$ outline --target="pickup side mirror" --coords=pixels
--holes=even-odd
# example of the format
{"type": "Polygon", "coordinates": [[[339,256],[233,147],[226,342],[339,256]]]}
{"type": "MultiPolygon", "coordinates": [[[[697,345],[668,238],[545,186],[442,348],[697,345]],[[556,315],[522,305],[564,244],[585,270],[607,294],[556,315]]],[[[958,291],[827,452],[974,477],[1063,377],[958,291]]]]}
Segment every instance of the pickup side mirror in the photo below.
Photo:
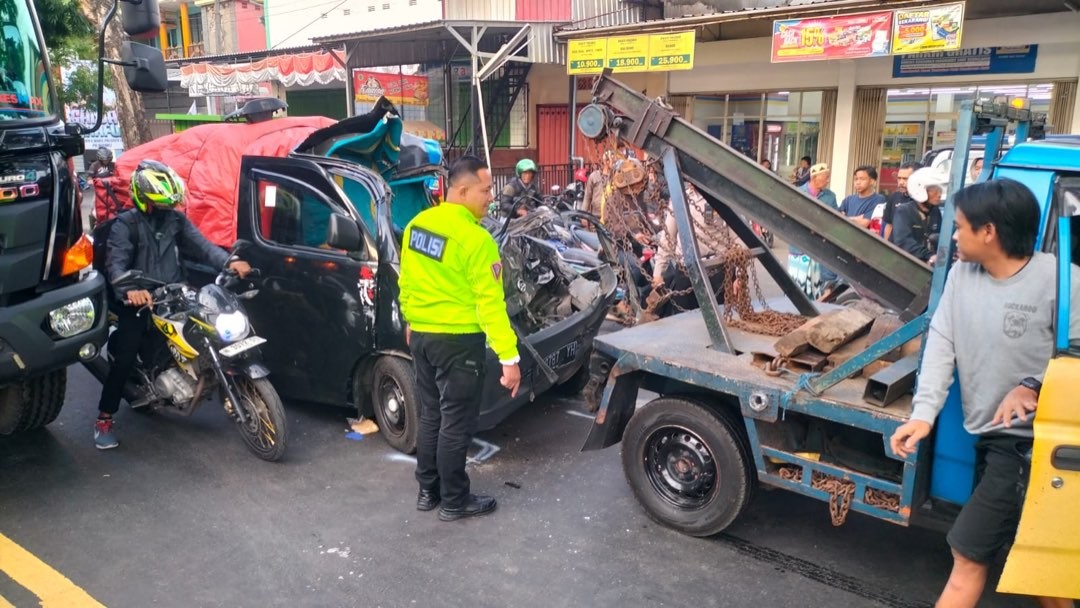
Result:
{"type": "Polygon", "coordinates": [[[159,31],[161,20],[158,0],[121,0],[123,4],[121,11],[122,24],[124,32],[129,36],[139,38],[152,34],[155,34],[159,31]]]}
{"type": "MultiPolygon", "coordinates": [[[[162,53],[159,49],[142,44],[128,41],[123,43],[121,54],[121,62],[124,67],[125,79],[132,90],[139,92],[162,92],[166,90],[168,85],[167,74],[162,53]]],[[[143,0],[144,4],[148,0],[143,0]]]]}
{"type": "Polygon", "coordinates": [[[359,250],[362,246],[361,234],[359,226],[355,220],[342,215],[334,213],[330,215],[326,243],[332,248],[351,252],[359,250]]]}

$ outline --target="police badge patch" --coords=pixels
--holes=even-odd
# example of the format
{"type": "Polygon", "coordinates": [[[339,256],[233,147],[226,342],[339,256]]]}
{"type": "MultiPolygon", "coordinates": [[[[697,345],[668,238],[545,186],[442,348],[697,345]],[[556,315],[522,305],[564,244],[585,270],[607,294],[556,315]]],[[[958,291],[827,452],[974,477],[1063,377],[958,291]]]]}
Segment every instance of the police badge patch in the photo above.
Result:
{"type": "Polygon", "coordinates": [[[501,274],[502,268],[501,263],[497,262],[492,264],[491,269],[493,276],[497,280],[501,280],[501,274]]]}

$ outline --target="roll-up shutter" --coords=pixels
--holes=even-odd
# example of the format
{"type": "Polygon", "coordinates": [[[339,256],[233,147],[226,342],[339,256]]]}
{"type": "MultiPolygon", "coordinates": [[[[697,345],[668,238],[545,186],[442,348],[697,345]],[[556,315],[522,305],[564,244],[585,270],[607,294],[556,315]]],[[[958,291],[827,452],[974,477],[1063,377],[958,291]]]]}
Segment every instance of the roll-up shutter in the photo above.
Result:
{"type": "Polygon", "coordinates": [[[856,90],[854,111],[850,166],[846,168],[849,175],[857,167],[863,165],[878,167],[881,163],[883,130],[885,121],[887,90],[883,88],[874,88],[864,87],[856,90]]]}
{"type": "Polygon", "coordinates": [[[818,145],[815,158],[828,163],[831,167],[833,164],[832,159],[836,120],[837,90],[823,90],[821,105],[821,120],[818,138],[818,145]]]}
{"type": "Polygon", "coordinates": [[[1077,80],[1055,81],[1053,85],[1048,122],[1052,127],[1052,133],[1059,134],[1070,133],[1072,128],[1072,119],[1077,97],[1077,80]]]}

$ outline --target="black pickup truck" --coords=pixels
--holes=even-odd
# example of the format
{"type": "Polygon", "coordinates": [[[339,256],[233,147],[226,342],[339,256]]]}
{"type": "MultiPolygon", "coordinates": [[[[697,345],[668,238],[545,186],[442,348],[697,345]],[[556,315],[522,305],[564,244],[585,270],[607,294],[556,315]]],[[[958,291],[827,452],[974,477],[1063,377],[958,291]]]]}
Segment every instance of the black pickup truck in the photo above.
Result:
{"type": "MultiPolygon", "coordinates": [[[[442,172],[437,144],[401,133],[401,122],[391,108],[382,106],[371,114],[346,120],[315,132],[285,157],[242,156],[235,208],[236,237],[251,242],[243,256],[263,273],[261,293],[246,305],[260,336],[269,340],[262,349],[275,386],[286,399],[353,407],[375,418],[390,445],[407,453],[415,450],[418,409],[415,382],[398,302],[399,260],[403,228],[418,213],[434,203],[428,184],[442,172]]],[[[534,221],[500,231],[508,309],[522,339],[522,388],[513,400],[499,384],[497,374],[490,374],[481,409],[479,429],[491,427],[553,385],[572,390],[584,386],[592,343],[615,297],[616,278],[611,266],[602,263],[586,270],[563,263],[555,246],[534,235],[534,221]]],[[[499,367],[494,353],[489,352],[488,369],[499,367]]],[[[231,128],[244,129],[255,125],[238,124],[231,128]]],[[[194,272],[195,280],[211,277],[194,272]]]]}

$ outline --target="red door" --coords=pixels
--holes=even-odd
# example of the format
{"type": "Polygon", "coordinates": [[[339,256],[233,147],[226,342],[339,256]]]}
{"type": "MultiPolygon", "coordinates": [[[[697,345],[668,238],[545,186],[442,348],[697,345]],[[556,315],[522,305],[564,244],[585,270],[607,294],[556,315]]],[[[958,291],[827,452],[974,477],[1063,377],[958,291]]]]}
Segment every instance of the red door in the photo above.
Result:
{"type": "MultiPolygon", "coordinates": [[[[538,165],[565,165],[569,163],[570,148],[569,143],[568,105],[541,105],[537,107],[538,117],[538,165]]],[[[575,156],[584,157],[587,164],[596,163],[595,153],[596,147],[575,128],[576,149],[575,156]]]]}

